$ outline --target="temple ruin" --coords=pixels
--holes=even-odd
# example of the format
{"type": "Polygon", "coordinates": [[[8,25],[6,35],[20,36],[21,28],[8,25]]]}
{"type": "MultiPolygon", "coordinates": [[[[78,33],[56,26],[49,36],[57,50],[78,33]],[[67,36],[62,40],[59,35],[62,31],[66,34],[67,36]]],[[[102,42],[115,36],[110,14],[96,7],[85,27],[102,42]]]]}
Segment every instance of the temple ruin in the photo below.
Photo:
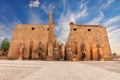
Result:
{"type": "Polygon", "coordinates": [[[80,25],[74,24],[72,21],[70,24],[70,33],[68,39],[68,40],[65,45],[63,44],[58,43],[58,42],[54,33],[54,27],[55,25],[52,20],[52,11],[50,11],[48,24],[17,24],[14,30],[9,50],[8,55],[7,55],[9,59],[31,59],[48,60],[48,61],[53,60],[61,60],[76,61],[80,61],[99,60],[112,60],[111,51],[107,34],[105,27],[97,25],[80,25]],[[22,44],[21,46],[19,45],[22,44]]]}
{"type": "Polygon", "coordinates": [[[106,28],[102,26],[96,25],[82,25],[74,24],[72,21],[70,24],[70,32],[68,40],[66,43],[66,50],[67,60],[78,60],[76,61],[83,60],[111,60],[112,58],[111,51],[108,38],[106,30],[106,28]]]}
{"type": "Polygon", "coordinates": [[[54,33],[54,25],[55,25],[52,21],[52,11],[51,10],[49,16],[49,20],[48,24],[43,25],[41,24],[17,24],[14,30],[14,31],[11,42],[9,50],[8,57],[11,59],[17,59],[18,57],[18,46],[22,40],[22,43],[23,41],[25,47],[24,50],[23,55],[23,59],[39,59],[39,58],[43,60],[47,60],[45,59],[52,60],[53,58],[53,45],[56,40],[57,42],[57,40],[54,33]]]}

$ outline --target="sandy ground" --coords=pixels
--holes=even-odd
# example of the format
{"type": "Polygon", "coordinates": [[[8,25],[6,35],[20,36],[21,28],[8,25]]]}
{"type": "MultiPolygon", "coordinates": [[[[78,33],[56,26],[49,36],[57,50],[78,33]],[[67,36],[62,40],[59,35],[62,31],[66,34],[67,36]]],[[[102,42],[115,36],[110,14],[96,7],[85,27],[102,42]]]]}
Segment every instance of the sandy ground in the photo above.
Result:
{"type": "Polygon", "coordinates": [[[13,60],[13,61],[4,60],[0,60],[0,80],[120,80],[120,62],[118,61],[105,61],[99,62],[101,61],[79,61],[75,62],[65,61],[17,61],[13,60]]]}

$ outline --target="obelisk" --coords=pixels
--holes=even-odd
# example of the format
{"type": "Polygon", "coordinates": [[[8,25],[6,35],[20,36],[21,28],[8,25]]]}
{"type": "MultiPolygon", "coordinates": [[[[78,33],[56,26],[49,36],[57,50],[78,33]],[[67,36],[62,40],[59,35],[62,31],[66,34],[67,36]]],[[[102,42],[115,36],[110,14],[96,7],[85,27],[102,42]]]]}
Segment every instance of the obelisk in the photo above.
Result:
{"type": "Polygon", "coordinates": [[[48,52],[47,59],[45,60],[51,61],[49,60],[54,60],[53,51],[53,40],[52,42],[53,38],[53,34],[52,30],[53,26],[52,28],[53,23],[52,20],[52,10],[50,10],[49,17],[49,24],[48,22],[49,27],[48,38],[48,52]]]}

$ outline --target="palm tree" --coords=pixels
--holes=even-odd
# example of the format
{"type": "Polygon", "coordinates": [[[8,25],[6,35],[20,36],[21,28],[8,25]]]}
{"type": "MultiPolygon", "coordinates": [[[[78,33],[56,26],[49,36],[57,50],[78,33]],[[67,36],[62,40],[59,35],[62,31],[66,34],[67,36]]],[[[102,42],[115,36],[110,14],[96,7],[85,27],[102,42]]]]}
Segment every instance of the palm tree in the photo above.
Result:
{"type": "Polygon", "coordinates": [[[0,50],[3,50],[3,54],[6,55],[7,55],[7,54],[9,47],[10,43],[6,37],[2,42],[0,48],[0,50]]]}

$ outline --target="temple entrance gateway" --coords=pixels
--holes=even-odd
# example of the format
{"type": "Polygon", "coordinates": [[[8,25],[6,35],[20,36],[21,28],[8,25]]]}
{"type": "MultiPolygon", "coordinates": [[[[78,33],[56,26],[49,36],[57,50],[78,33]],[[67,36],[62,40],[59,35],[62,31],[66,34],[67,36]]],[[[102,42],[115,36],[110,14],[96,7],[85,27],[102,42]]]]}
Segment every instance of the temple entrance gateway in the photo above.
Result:
{"type": "MultiPolygon", "coordinates": [[[[64,46],[61,46],[64,48],[60,48],[60,44],[63,42],[61,40],[59,44],[54,33],[54,28],[55,24],[52,20],[52,11],[50,11],[48,24],[17,24],[14,30],[13,35],[8,54],[8,58],[13,59],[17,59],[15,58],[19,56],[15,53],[18,53],[18,45],[20,41],[23,40],[25,44],[24,59],[41,59],[50,61],[51,60],[63,60],[65,59],[69,61],[73,60],[74,61],[78,61],[83,60],[87,61],[94,60],[112,60],[111,50],[110,47],[105,27],[98,25],[81,25],[70,22],[70,31],[68,39],[64,46]],[[39,44],[39,41],[40,39],[41,44],[39,44]],[[39,47],[38,48],[38,43],[39,45],[39,47]],[[17,45],[15,45],[16,43],[17,45]],[[40,45],[42,44],[42,46],[40,45]]],[[[20,57],[21,59],[21,54],[20,57]]]]}

